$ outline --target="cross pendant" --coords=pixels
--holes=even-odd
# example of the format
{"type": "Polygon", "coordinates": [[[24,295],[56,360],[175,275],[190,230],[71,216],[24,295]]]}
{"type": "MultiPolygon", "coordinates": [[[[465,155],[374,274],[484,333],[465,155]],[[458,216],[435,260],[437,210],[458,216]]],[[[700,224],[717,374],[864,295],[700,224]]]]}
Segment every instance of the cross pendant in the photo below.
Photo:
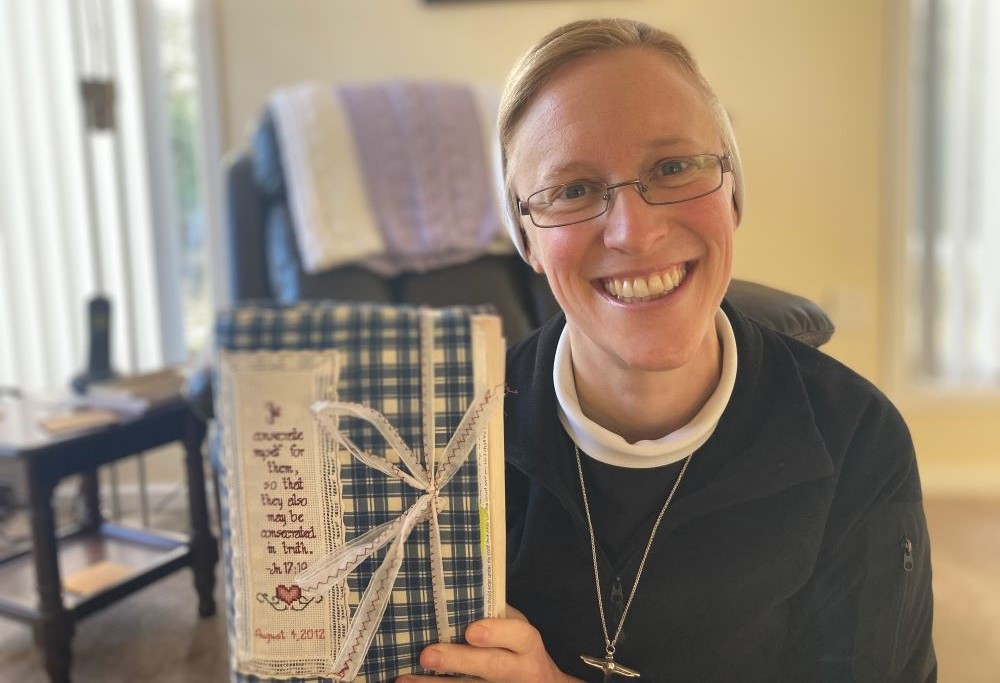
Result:
{"type": "Polygon", "coordinates": [[[603,683],[612,683],[613,677],[618,676],[626,678],[640,678],[639,672],[633,669],[624,666],[615,662],[612,654],[602,658],[585,655],[580,655],[582,661],[589,666],[602,670],[604,676],[603,683]]]}

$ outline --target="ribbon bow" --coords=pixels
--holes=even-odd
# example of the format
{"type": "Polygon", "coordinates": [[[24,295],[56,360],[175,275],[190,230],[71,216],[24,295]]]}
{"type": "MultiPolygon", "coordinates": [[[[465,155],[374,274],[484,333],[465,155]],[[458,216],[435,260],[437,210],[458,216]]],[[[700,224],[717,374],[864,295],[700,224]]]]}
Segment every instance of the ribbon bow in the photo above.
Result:
{"type": "Polygon", "coordinates": [[[440,509],[439,494],[458,471],[483,433],[502,396],[502,387],[495,387],[482,392],[469,407],[443,453],[440,462],[435,463],[432,429],[428,435],[427,405],[425,401],[425,467],[385,416],[370,407],[355,403],[322,401],[313,404],[312,411],[322,427],[358,460],[373,468],[395,477],[424,493],[415,503],[396,519],[373,528],[316,562],[294,579],[306,597],[325,592],[344,579],[367,558],[389,543],[390,548],[365,591],[332,668],[339,677],[353,679],[363,661],[386,609],[404,556],[404,544],[415,526],[425,520],[430,520],[430,555],[435,614],[439,641],[452,640],[452,629],[448,622],[438,514],[440,509]],[[357,417],[371,423],[399,456],[406,470],[383,457],[361,449],[338,427],[339,416],[357,417]]]}

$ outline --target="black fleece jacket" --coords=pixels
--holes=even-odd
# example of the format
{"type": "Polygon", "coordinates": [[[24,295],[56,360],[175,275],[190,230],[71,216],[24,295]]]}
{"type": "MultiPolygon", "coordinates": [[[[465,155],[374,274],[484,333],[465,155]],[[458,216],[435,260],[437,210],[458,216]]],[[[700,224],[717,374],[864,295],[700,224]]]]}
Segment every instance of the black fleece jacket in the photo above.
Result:
{"type": "MultiPolygon", "coordinates": [[[[929,544],[914,453],[906,426],[890,402],[866,380],[821,352],[766,328],[723,304],[737,337],[738,367],[735,390],[713,436],[697,452],[656,538],[618,646],[616,661],[640,671],[643,682],[831,681],[923,682],[936,680],[936,663],[931,638],[932,601],[929,544]]],[[[562,671],[589,681],[603,680],[599,671],[583,665],[578,655],[604,656],[589,543],[572,446],[559,422],[552,378],[555,347],[565,321],[561,314],[508,353],[506,418],[508,549],[508,598],[540,631],[548,651],[562,671]]],[[[615,561],[599,551],[604,602],[613,623],[616,581],[627,598],[650,527],[643,527],[615,561]]],[[[618,504],[630,504],[636,492],[623,485],[618,504]]],[[[655,510],[662,503],[635,501],[655,510]]],[[[608,508],[591,510],[597,518],[608,508]]]]}

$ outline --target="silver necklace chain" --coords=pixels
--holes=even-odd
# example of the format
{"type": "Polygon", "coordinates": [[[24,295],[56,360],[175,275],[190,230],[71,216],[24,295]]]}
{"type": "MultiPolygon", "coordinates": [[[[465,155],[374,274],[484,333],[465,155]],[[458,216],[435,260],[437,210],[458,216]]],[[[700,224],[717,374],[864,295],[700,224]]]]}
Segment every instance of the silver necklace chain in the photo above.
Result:
{"type": "Polygon", "coordinates": [[[687,456],[657,517],[644,550],[633,585],[617,625],[613,638],[609,637],[603,602],[596,548],[596,541],[585,483],[579,447],[574,444],[577,468],[579,476],[589,535],[598,605],[603,634],[605,639],[607,657],[613,658],[617,642],[633,600],[657,531],[678,488],[690,463],[692,456],[687,456]]]}

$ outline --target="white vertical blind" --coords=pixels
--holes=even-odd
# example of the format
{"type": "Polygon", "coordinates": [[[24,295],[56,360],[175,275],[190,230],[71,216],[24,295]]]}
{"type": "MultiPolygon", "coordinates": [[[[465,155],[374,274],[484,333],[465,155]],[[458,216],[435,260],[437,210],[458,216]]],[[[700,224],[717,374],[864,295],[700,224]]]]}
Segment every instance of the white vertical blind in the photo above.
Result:
{"type": "Polygon", "coordinates": [[[82,174],[79,143],[81,132],[78,103],[66,101],[65,93],[77,87],[68,66],[72,65],[67,17],[49,2],[17,3],[4,0],[0,17],[0,137],[4,151],[0,158],[4,196],[0,210],[0,286],[4,292],[0,301],[0,338],[4,347],[2,373],[4,383],[31,387],[46,384],[53,367],[69,367],[72,358],[81,355],[79,336],[71,331],[81,323],[82,306],[67,298],[67,292],[92,290],[91,273],[70,261],[69,221],[88,231],[87,211],[80,194],[68,191],[82,174]]]}
{"type": "Polygon", "coordinates": [[[910,241],[912,280],[920,285],[914,293],[919,329],[910,330],[915,340],[910,368],[917,376],[960,385],[1000,385],[1000,191],[1000,53],[1000,4],[994,0],[928,0],[922,18],[924,31],[920,138],[921,162],[918,169],[917,220],[910,241]]]}
{"type": "Polygon", "coordinates": [[[104,0],[0,0],[0,219],[0,384],[32,389],[64,386],[87,363],[85,304],[95,293],[107,295],[112,303],[112,365],[121,372],[150,368],[164,363],[156,258],[150,204],[151,187],[136,22],[133,3],[104,0]],[[80,78],[110,79],[117,90],[116,128],[105,132],[85,128],[80,78]]]}
{"type": "MultiPolygon", "coordinates": [[[[150,299],[150,310],[158,310],[162,320],[182,321],[183,315],[180,293],[179,271],[181,256],[179,239],[181,220],[172,166],[171,134],[165,106],[167,97],[162,76],[159,40],[161,33],[158,3],[141,0],[136,4],[138,34],[149,38],[133,46],[140,56],[141,73],[133,74],[134,82],[141,82],[143,90],[142,97],[146,104],[143,120],[147,129],[145,150],[149,155],[150,182],[155,189],[142,205],[155,215],[156,230],[144,234],[145,240],[141,247],[146,250],[155,250],[160,266],[158,278],[147,283],[156,289],[145,292],[150,299]]],[[[171,359],[183,359],[185,352],[183,325],[164,325],[160,335],[164,355],[171,359]]],[[[137,157],[135,163],[144,161],[137,157]]]]}

